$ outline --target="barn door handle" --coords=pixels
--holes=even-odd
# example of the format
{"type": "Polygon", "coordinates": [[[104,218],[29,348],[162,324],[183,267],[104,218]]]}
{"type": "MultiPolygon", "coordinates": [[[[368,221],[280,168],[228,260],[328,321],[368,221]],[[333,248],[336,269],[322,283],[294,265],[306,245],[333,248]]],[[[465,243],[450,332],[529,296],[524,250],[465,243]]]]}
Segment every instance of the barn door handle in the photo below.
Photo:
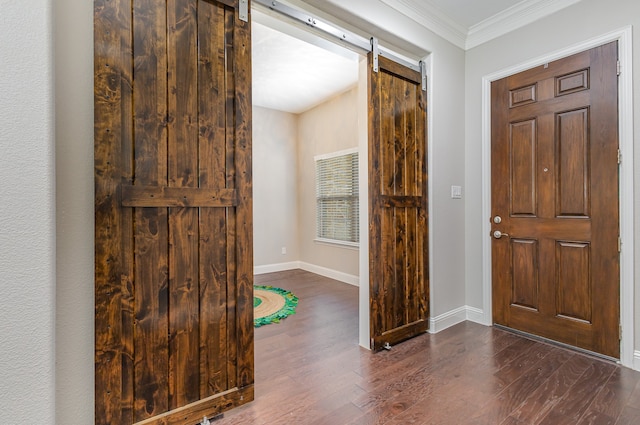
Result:
{"type": "Polygon", "coordinates": [[[506,233],[502,233],[501,231],[497,230],[493,232],[493,236],[495,239],[499,239],[503,236],[509,237],[510,236],[506,233]]]}

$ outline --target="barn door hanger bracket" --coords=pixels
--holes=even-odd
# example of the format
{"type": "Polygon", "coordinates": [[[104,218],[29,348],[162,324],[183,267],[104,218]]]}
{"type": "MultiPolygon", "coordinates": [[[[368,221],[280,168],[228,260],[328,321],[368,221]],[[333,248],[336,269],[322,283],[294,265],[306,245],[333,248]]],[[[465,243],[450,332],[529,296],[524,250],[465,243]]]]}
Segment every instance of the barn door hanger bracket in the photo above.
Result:
{"type": "Polygon", "coordinates": [[[239,18],[241,21],[248,22],[248,12],[249,14],[248,7],[248,0],[240,0],[239,7],[239,18]]]}
{"type": "Polygon", "coordinates": [[[373,59],[373,71],[377,73],[379,70],[379,65],[378,61],[379,57],[380,50],[379,52],[378,39],[375,37],[371,37],[370,41],[371,43],[371,48],[373,59]]]}
{"type": "Polygon", "coordinates": [[[420,61],[419,63],[421,76],[421,85],[422,91],[427,91],[427,67],[425,62],[424,61],[420,61]]]}

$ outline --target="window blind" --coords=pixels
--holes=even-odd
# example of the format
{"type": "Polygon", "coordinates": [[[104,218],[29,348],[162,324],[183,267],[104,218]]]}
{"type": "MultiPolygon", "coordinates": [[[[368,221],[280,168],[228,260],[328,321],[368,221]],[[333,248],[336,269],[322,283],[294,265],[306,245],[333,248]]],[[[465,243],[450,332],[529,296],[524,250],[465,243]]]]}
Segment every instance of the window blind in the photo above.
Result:
{"type": "Polygon", "coordinates": [[[359,243],[359,195],[358,172],[358,152],[350,152],[324,156],[316,158],[316,191],[317,207],[316,211],[317,237],[323,239],[359,243]]]}

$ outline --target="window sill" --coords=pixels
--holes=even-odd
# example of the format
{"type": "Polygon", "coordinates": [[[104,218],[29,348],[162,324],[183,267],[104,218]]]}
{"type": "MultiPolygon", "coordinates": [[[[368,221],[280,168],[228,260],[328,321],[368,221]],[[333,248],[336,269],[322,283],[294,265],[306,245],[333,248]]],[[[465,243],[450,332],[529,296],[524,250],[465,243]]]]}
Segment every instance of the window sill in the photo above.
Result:
{"type": "Polygon", "coordinates": [[[314,242],[321,244],[339,247],[342,248],[354,250],[359,250],[359,242],[351,242],[338,240],[319,238],[314,238],[314,242]]]}

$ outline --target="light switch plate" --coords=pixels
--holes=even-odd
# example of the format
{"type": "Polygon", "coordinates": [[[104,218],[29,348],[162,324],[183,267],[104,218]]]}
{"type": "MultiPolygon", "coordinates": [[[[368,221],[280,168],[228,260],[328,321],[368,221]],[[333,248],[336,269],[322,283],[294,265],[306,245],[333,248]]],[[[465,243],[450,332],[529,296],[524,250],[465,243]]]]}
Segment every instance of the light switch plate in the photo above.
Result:
{"type": "Polygon", "coordinates": [[[462,187],[460,186],[452,185],[451,188],[451,198],[454,199],[461,199],[462,197],[462,187]]]}

